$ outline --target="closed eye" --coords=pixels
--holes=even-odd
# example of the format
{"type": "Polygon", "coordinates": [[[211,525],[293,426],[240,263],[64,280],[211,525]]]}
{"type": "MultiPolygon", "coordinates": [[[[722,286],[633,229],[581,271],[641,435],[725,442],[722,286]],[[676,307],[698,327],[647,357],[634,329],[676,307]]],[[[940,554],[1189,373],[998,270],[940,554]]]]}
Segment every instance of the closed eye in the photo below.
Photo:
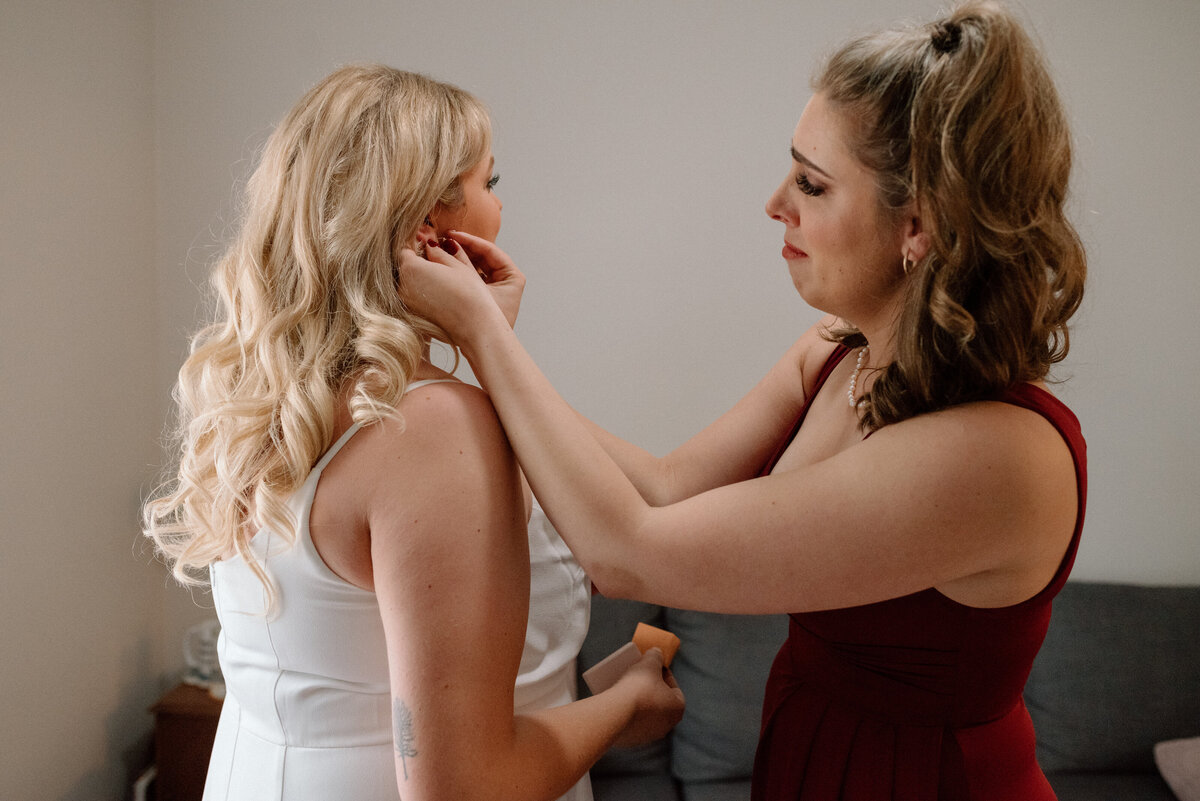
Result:
{"type": "Polygon", "coordinates": [[[820,196],[825,191],[823,187],[816,186],[810,182],[806,173],[800,171],[796,178],[796,183],[801,192],[807,195],[814,197],[820,196]]]}

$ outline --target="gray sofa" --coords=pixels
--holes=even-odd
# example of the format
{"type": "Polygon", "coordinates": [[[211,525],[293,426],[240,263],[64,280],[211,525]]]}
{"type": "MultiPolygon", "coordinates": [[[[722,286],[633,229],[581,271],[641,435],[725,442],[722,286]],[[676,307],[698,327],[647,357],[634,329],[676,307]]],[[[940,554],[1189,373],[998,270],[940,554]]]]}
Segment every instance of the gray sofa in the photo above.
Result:
{"type": "MultiPolygon", "coordinates": [[[[666,740],[639,748],[610,750],[591,771],[595,801],[746,801],[749,797],[750,777],[759,728],[765,681],[772,661],[787,633],[787,616],[735,616],[690,612],[594,596],[590,630],[579,656],[580,673],[629,641],[639,620],[672,631],[682,640],[671,669],[689,701],[683,719],[666,740]]],[[[580,682],[580,697],[589,692],[580,682]]]]}
{"type": "MultiPolygon", "coordinates": [[[[1144,587],[1120,584],[1070,582],[1056,601],[1050,629],[1026,687],[1026,699],[1038,733],[1038,757],[1061,801],[1108,799],[1172,801],[1175,796],[1159,774],[1154,755],[1155,743],[1200,736],[1200,587],[1144,587]]],[[[639,620],[673,631],[683,640],[672,669],[689,702],[682,722],[665,741],[635,749],[613,749],[592,769],[595,801],[747,801],[765,677],[787,630],[786,616],[729,616],[689,612],[595,596],[590,633],[580,655],[581,673],[628,641],[639,620]]]]}
{"type": "MultiPolygon", "coordinates": [[[[1026,685],[1025,698],[1038,735],[1038,758],[1061,801],[1105,799],[1172,801],[1176,797],[1163,779],[1155,759],[1155,744],[1200,736],[1200,587],[1151,587],[1109,583],[1069,582],[1056,600],[1047,637],[1026,685]]],[[[1200,746],[1194,762],[1200,767],[1200,746]]]]}

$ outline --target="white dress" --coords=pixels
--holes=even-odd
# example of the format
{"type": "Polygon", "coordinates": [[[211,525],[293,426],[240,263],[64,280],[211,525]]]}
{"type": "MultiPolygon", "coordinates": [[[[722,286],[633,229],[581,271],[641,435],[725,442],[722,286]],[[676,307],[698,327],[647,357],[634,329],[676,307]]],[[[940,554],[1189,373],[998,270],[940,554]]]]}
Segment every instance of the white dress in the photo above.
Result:
{"type": "MultiPolygon", "coordinates": [[[[383,628],[375,594],[347,583],[328,568],[311,542],[308,525],[313,498],[324,467],[359,428],[355,424],[322,457],[288,505],[299,523],[295,544],[290,548],[274,531],[261,530],[249,545],[271,577],[276,593],[274,613],[267,616],[265,588],[241,558],[216,562],[210,569],[213,597],[222,628],[217,647],[227,689],[204,790],[204,801],[327,801],[339,799],[397,801],[388,664],[383,628]]],[[[535,501],[528,529],[531,566],[530,615],[516,688],[516,712],[562,705],[575,699],[575,659],[590,622],[590,583],[535,501]]],[[[562,798],[571,801],[592,800],[587,774],[562,798]]],[[[431,382],[411,383],[411,390],[431,382]]]]}

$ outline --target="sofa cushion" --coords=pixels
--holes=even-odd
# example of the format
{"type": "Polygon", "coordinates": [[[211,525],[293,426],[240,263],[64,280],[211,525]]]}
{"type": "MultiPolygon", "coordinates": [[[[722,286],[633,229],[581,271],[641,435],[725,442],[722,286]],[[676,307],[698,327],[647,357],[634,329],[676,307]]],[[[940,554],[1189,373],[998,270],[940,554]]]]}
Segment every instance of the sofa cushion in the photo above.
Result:
{"type": "Polygon", "coordinates": [[[1114,772],[1155,771],[1153,748],[1156,742],[1194,735],[1200,711],[1200,587],[1158,587],[1070,581],[1055,600],[1047,637],[1031,671],[1024,695],[1037,733],[1038,760],[1047,772],[1107,771],[1114,772]]]}
{"type": "Polygon", "coordinates": [[[1114,774],[1098,773],[1060,773],[1047,775],[1058,801],[1176,801],[1175,797],[1164,780],[1155,773],[1118,773],[1114,774]]]}
{"type": "Polygon", "coordinates": [[[660,774],[592,776],[593,801],[680,801],[680,794],[676,784],[667,773],[660,774]]]}
{"type": "Polygon", "coordinates": [[[787,615],[727,615],[670,609],[665,609],[666,627],[681,638],[681,644],[671,668],[688,702],[684,716],[672,735],[671,768],[675,777],[686,783],[743,780],[751,775],[761,721],[761,711],[766,679],[773,660],[787,634],[787,615]]]}
{"type": "Polygon", "coordinates": [[[749,779],[731,781],[686,783],[682,785],[682,801],[746,801],[750,798],[751,790],[751,783],[749,779]]]}
{"type": "MultiPolygon", "coordinates": [[[[658,606],[634,601],[607,598],[601,595],[593,595],[589,630],[577,659],[577,671],[579,675],[630,641],[638,623],[642,622],[665,628],[664,610],[658,606]]],[[[672,785],[669,779],[670,752],[668,739],[663,739],[652,743],[626,748],[612,748],[594,765],[591,772],[594,779],[605,776],[661,774],[668,785],[672,785]]],[[[580,698],[591,694],[581,679],[578,684],[580,698]]],[[[654,798],[654,795],[631,795],[630,798],[654,798]]],[[[641,787],[634,782],[633,787],[641,787]]]]}
{"type": "Polygon", "coordinates": [[[1156,744],[1154,751],[1155,759],[1161,774],[1180,801],[1200,801],[1200,737],[1167,741],[1156,744]]]}

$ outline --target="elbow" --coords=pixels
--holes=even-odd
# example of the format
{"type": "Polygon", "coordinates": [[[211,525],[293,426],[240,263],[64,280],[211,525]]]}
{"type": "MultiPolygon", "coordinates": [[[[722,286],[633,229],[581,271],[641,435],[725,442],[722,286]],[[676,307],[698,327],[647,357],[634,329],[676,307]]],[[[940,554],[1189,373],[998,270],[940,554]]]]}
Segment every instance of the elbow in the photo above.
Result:
{"type": "Polygon", "coordinates": [[[459,774],[432,777],[424,776],[425,781],[413,782],[398,772],[397,779],[398,786],[404,799],[412,798],[418,801],[459,801],[470,798],[479,801],[501,801],[493,780],[476,774],[471,776],[459,774]]]}
{"type": "Polygon", "coordinates": [[[577,558],[599,592],[609,598],[645,601],[650,601],[655,577],[653,551],[653,538],[648,535],[644,517],[638,522],[618,521],[600,527],[587,542],[592,548],[576,550],[577,558]]]}
{"type": "Polygon", "coordinates": [[[610,562],[597,562],[584,566],[596,590],[607,598],[629,600],[645,600],[644,582],[639,575],[623,566],[610,562]]]}
{"type": "Polygon", "coordinates": [[[657,461],[654,471],[635,483],[638,492],[647,505],[653,507],[661,507],[669,505],[682,498],[678,487],[679,477],[675,466],[669,456],[657,461]]]}
{"type": "Polygon", "coordinates": [[[513,771],[498,767],[491,775],[484,775],[482,771],[471,771],[471,775],[460,775],[446,776],[443,781],[436,781],[417,788],[411,788],[409,782],[397,780],[403,799],[417,799],[421,801],[462,801],[467,798],[473,801],[552,801],[562,795],[568,788],[555,787],[546,782],[541,775],[513,775],[513,771]]]}

